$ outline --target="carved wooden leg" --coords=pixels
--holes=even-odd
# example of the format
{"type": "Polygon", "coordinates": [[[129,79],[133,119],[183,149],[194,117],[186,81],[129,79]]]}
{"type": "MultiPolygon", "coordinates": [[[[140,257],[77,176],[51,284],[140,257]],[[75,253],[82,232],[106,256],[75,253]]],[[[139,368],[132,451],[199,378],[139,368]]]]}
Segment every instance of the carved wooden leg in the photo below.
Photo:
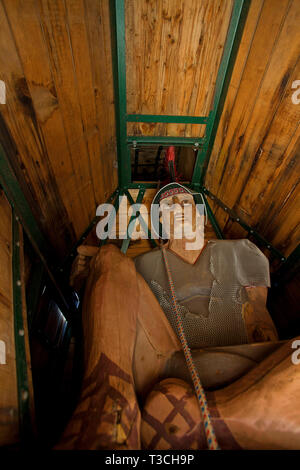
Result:
{"type": "Polygon", "coordinates": [[[278,335],[275,326],[269,313],[266,307],[267,295],[268,292],[267,287],[247,287],[246,289],[248,300],[243,306],[243,315],[247,331],[248,339],[249,343],[269,341],[274,341],[278,340],[278,335]]]}
{"type": "Polygon", "coordinates": [[[162,373],[168,360],[175,351],[181,350],[180,342],[163,311],[159,303],[148,285],[138,272],[137,276],[139,295],[139,300],[137,330],[133,367],[136,392],[143,398],[152,386],[159,380],[162,373]]]}
{"type": "MultiPolygon", "coordinates": [[[[207,393],[208,403],[217,438],[222,449],[300,449],[300,409],[298,405],[300,401],[300,366],[292,363],[292,355],[294,351],[291,346],[294,340],[286,342],[283,346],[269,356],[247,374],[226,388],[213,392],[207,393]]],[[[143,448],[151,449],[205,449],[206,445],[198,403],[191,385],[179,379],[166,379],[155,386],[148,396],[143,410],[141,431],[143,448]]]]}
{"type": "Polygon", "coordinates": [[[59,443],[55,448],[64,449],[140,449],[140,413],[136,397],[132,369],[136,331],[138,304],[138,288],[135,268],[133,262],[112,245],[107,245],[101,249],[93,259],[86,288],[83,309],[84,358],[85,370],[81,396],[79,403],[59,443]]]}

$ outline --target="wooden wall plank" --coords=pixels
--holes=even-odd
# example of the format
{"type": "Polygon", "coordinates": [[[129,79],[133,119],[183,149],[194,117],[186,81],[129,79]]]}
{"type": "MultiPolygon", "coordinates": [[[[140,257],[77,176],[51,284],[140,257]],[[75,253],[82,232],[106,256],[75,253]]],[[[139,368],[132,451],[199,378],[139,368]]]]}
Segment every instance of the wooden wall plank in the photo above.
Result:
{"type": "Polygon", "coordinates": [[[85,138],[89,155],[88,163],[90,167],[90,172],[93,183],[94,196],[97,204],[105,200],[108,196],[104,196],[104,185],[99,184],[99,175],[104,175],[103,160],[100,156],[101,155],[100,142],[100,132],[97,120],[95,97],[92,70],[93,66],[91,62],[90,55],[87,29],[84,2],[79,0],[66,0],[67,19],[73,55],[76,78],[78,89],[78,94],[82,118],[83,134],[85,138]]]}
{"type": "Polygon", "coordinates": [[[17,382],[15,356],[14,326],[13,307],[12,272],[12,219],[11,208],[4,195],[2,190],[0,196],[0,281],[0,340],[4,342],[5,346],[5,363],[0,364],[0,446],[13,444],[18,441],[19,433],[17,382]]]}
{"type": "MultiPolygon", "coordinates": [[[[126,0],[125,4],[126,22],[127,80],[127,104],[129,113],[160,114],[208,115],[210,109],[218,67],[220,62],[232,9],[232,1],[222,1],[174,0],[156,1],[126,0]]],[[[151,126],[142,124],[130,125],[131,133],[139,133],[155,129],[155,135],[199,135],[199,128],[193,128],[189,126],[160,124],[151,126]]]]}
{"type": "Polygon", "coordinates": [[[116,157],[114,107],[110,34],[109,1],[76,0],[45,2],[37,0],[17,1],[2,0],[0,14],[0,78],[5,81],[7,90],[7,105],[1,107],[0,111],[16,145],[17,153],[12,150],[9,155],[36,217],[40,222],[45,233],[60,254],[64,255],[86,228],[95,215],[96,206],[107,199],[117,185],[117,171],[114,164],[116,157]]]}
{"type": "MultiPolygon", "coordinates": [[[[300,9],[299,1],[289,1],[265,0],[261,10],[258,2],[251,6],[243,38],[252,36],[247,55],[245,49],[240,49],[232,80],[240,75],[240,80],[235,82],[235,89],[231,85],[225,104],[205,181],[207,187],[251,225],[255,227],[272,243],[288,255],[299,242],[298,225],[299,215],[288,207],[295,208],[295,199],[299,193],[296,158],[299,146],[298,131],[300,116],[300,108],[291,101],[293,81],[299,76],[299,61],[300,39],[299,29],[300,9]],[[289,214],[285,222],[280,217],[283,200],[285,208],[284,212],[289,214]],[[255,26],[255,16],[259,20],[255,26]],[[245,64],[241,71],[241,61],[245,64]],[[279,224],[284,222],[285,228],[279,224]],[[240,58],[243,52],[244,59],[240,58]]],[[[233,224],[228,221],[228,215],[221,209],[216,208],[216,217],[226,236],[236,238],[238,232],[233,224]]]]}
{"type": "Polygon", "coordinates": [[[26,297],[26,266],[24,246],[24,241],[23,228],[19,222],[20,256],[20,271],[21,279],[22,301],[22,314],[24,334],[25,349],[27,370],[27,377],[29,400],[29,412],[32,426],[33,436],[36,432],[35,412],[34,399],[34,392],[32,374],[31,357],[29,337],[28,326],[27,312],[26,297]]]}
{"type": "Polygon", "coordinates": [[[65,8],[64,3],[58,0],[46,1],[42,0],[39,2],[41,19],[45,40],[48,50],[54,82],[56,86],[57,94],[62,114],[64,126],[69,148],[72,155],[73,164],[76,169],[75,174],[75,179],[77,186],[76,190],[81,196],[81,202],[83,211],[81,215],[87,227],[89,221],[94,217],[95,198],[93,188],[87,144],[84,138],[84,132],[78,92],[78,81],[75,73],[73,52],[70,46],[70,38],[65,8]]]}
{"type": "Polygon", "coordinates": [[[253,44],[253,40],[264,3],[264,0],[253,0],[251,4],[241,40],[241,43],[238,52],[235,65],[233,70],[223,111],[220,121],[219,126],[207,171],[206,184],[210,184],[210,190],[215,193],[218,191],[223,166],[224,167],[228,152],[225,141],[228,133],[229,121],[232,115],[240,85],[244,70],[246,64],[252,47],[255,48],[255,44],[253,44]]]}
{"type": "MultiPolygon", "coordinates": [[[[63,237],[61,243],[63,248],[64,239],[72,239],[72,232],[61,223],[66,219],[61,199],[59,195],[57,181],[48,160],[44,137],[38,124],[31,97],[23,70],[3,7],[1,2],[0,7],[0,77],[6,82],[7,97],[6,104],[1,106],[1,113],[17,148],[17,155],[14,149],[7,148],[13,167],[18,166],[20,175],[20,185],[26,185],[26,189],[30,194],[34,212],[48,236],[54,243],[57,236],[63,237]]],[[[26,55],[26,40],[23,51],[26,55]]],[[[36,71],[40,70],[35,65],[36,71]]],[[[32,50],[32,42],[29,46],[32,50]]],[[[8,146],[6,140],[4,146],[8,146]]],[[[20,27],[20,32],[24,28],[20,27]]],[[[10,2],[11,6],[15,4],[10,2]]]]}
{"type": "MultiPolygon", "coordinates": [[[[227,108],[231,93],[228,94],[211,157],[206,179],[206,183],[212,193],[217,194],[222,201],[228,204],[232,202],[227,198],[233,198],[237,190],[232,191],[232,181],[236,182],[239,176],[236,175],[237,169],[244,166],[244,159],[249,159],[248,155],[241,156],[242,143],[247,143],[245,136],[264,78],[269,59],[278,38],[290,1],[266,0],[260,13],[259,20],[255,28],[250,48],[237,91],[231,108],[227,108]]],[[[220,209],[216,214],[221,227],[223,228],[229,217],[220,209]]],[[[233,77],[235,74],[236,66],[234,66],[233,77]]],[[[248,16],[247,25],[249,22],[250,16],[248,16]]]]}
{"type": "MultiPolygon", "coordinates": [[[[26,0],[5,0],[1,3],[0,60],[0,76],[7,84],[8,102],[0,111],[18,149],[12,158],[29,196],[34,211],[58,251],[65,252],[70,244],[85,228],[95,213],[95,206],[104,201],[117,185],[115,125],[109,10],[109,0],[26,0]]],[[[281,205],[289,212],[298,191],[295,161],[297,157],[299,108],[291,103],[291,83],[299,76],[299,3],[295,0],[252,0],[206,178],[207,187],[242,216],[289,253],[297,242],[296,216],[291,221],[290,234],[281,228],[279,232],[270,221],[281,220],[281,205]]],[[[232,8],[232,1],[163,0],[157,1],[126,0],[128,111],[145,113],[206,114],[210,108],[217,68],[222,52],[232,8]]],[[[164,135],[202,135],[204,126],[133,124],[131,131],[164,135]]],[[[241,233],[222,210],[216,208],[216,216],[225,233],[235,238],[241,233]]]]}
{"type": "Polygon", "coordinates": [[[111,38],[109,4],[109,0],[85,0],[85,18],[89,42],[89,49],[91,61],[93,67],[92,71],[96,105],[97,125],[99,129],[99,134],[101,149],[101,157],[103,169],[103,173],[95,176],[97,184],[104,187],[105,191],[105,201],[118,185],[117,169],[114,163],[117,161],[116,144],[115,119],[114,94],[112,63],[111,38]]]}

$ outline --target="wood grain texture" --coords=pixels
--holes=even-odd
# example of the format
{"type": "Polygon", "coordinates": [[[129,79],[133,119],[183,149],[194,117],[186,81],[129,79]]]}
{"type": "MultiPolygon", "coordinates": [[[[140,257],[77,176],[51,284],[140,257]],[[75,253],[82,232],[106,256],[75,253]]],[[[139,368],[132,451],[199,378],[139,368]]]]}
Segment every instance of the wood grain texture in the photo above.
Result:
{"type": "Polygon", "coordinates": [[[34,391],[32,375],[30,344],[29,336],[27,315],[26,294],[26,270],[25,261],[24,240],[24,236],[22,227],[20,223],[19,224],[20,254],[20,269],[22,297],[22,314],[24,334],[25,348],[27,371],[27,378],[29,398],[29,412],[33,433],[37,432],[36,431],[35,412],[34,399],[34,391]]]}
{"type": "MultiPolygon", "coordinates": [[[[10,157],[34,212],[47,236],[60,254],[64,254],[94,216],[96,206],[105,200],[117,185],[117,174],[114,164],[116,153],[114,102],[109,11],[109,0],[3,0],[0,4],[0,77],[7,85],[7,105],[1,105],[0,112],[15,144],[10,157]]],[[[299,192],[299,107],[291,102],[293,80],[299,79],[299,2],[295,0],[252,0],[205,181],[205,185],[288,256],[299,242],[299,217],[297,211],[299,192]]],[[[127,105],[129,113],[207,115],[211,106],[217,70],[221,57],[232,9],[232,1],[209,0],[126,0],[127,105]]],[[[204,135],[204,126],[130,123],[128,132],[159,135],[194,136],[204,135]]],[[[222,211],[213,205],[218,222],[228,238],[238,238],[245,233],[222,211]]]]}
{"type": "Polygon", "coordinates": [[[55,247],[59,255],[63,256],[86,228],[95,215],[96,206],[105,200],[117,185],[117,174],[113,164],[115,157],[115,135],[109,13],[107,1],[69,0],[65,1],[13,0],[4,0],[0,5],[1,30],[0,35],[0,78],[5,81],[7,88],[7,105],[0,107],[4,122],[16,145],[17,153],[14,157],[13,164],[17,171],[20,181],[29,193],[30,204],[46,235],[55,247]]]}
{"type": "MultiPolygon", "coordinates": [[[[232,1],[167,0],[161,1],[125,0],[127,69],[127,99],[128,113],[190,115],[207,116],[211,107],[214,90],[214,86],[226,36],[232,9],[232,1]]],[[[176,135],[199,136],[199,126],[171,124],[130,124],[130,132],[135,134],[176,135]]]]}
{"type": "Polygon", "coordinates": [[[6,351],[5,358],[5,364],[0,364],[0,446],[13,444],[17,442],[19,434],[18,403],[17,388],[17,382],[15,356],[13,304],[12,267],[12,215],[11,208],[4,195],[2,190],[0,196],[0,290],[0,340],[4,342],[6,351]]]}
{"type": "MultiPolygon", "coordinates": [[[[300,35],[299,31],[300,9],[299,2],[292,0],[281,1],[275,0],[258,1],[252,2],[241,45],[234,70],[206,176],[205,185],[223,201],[287,256],[294,250],[300,240],[299,215],[299,135],[300,107],[292,103],[292,84],[299,76],[300,35]]],[[[228,238],[236,238],[238,234],[237,225],[232,223],[224,211],[215,207],[217,220],[228,238]]]]}
{"type": "MultiPolygon", "coordinates": [[[[35,112],[33,108],[31,96],[21,63],[5,12],[1,2],[0,7],[0,69],[1,79],[5,80],[7,91],[7,98],[6,105],[1,106],[1,112],[3,120],[1,127],[6,126],[17,148],[10,151],[6,138],[4,143],[12,165],[17,172],[21,186],[25,186],[31,198],[30,202],[36,216],[46,230],[47,225],[49,238],[54,242],[52,229],[56,232],[56,236],[62,236],[62,246],[65,239],[73,237],[67,228],[60,230],[61,224],[58,220],[66,220],[64,209],[58,190],[57,174],[53,172],[48,160],[48,154],[44,137],[39,126],[35,112]]],[[[24,41],[23,53],[26,54],[26,42],[24,41]]],[[[44,70],[44,65],[41,61],[41,70],[44,70]]],[[[60,136],[56,132],[57,142],[60,136]]],[[[39,79],[44,80],[41,74],[39,79]]],[[[3,137],[3,129],[0,133],[3,137]]],[[[52,141],[54,136],[50,134],[52,141]]],[[[36,64],[35,69],[39,71],[36,64]]],[[[33,49],[30,42],[30,49],[33,49]]],[[[20,34],[22,29],[20,26],[20,34]]]]}

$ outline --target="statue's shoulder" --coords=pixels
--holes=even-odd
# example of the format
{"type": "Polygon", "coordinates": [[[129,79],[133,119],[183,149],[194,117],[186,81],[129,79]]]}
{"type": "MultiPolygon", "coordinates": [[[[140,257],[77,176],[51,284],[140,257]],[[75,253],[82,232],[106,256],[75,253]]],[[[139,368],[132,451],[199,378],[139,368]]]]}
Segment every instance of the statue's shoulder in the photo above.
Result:
{"type": "Polygon", "coordinates": [[[156,260],[161,257],[161,253],[159,247],[155,248],[154,248],[133,258],[133,260],[136,264],[138,263],[139,264],[142,262],[148,262],[156,260]]]}
{"type": "Polygon", "coordinates": [[[265,256],[259,248],[252,242],[248,239],[244,238],[245,239],[236,239],[230,240],[226,239],[222,240],[210,240],[209,242],[213,248],[214,247],[217,250],[222,249],[220,250],[225,249],[229,252],[235,253],[248,252],[256,253],[258,255],[262,255],[264,258],[265,256]]]}
{"type": "Polygon", "coordinates": [[[135,257],[133,260],[135,264],[137,271],[141,273],[144,277],[146,277],[148,273],[153,272],[153,269],[160,263],[161,259],[161,251],[159,248],[155,248],[150,251],[144,253],[135,257]]]}
{"type": "Polygon", "coordinates": [[[264,254],[254,243],[247,239],[239,239],[235,240],[213,240],[210,242],[211,250],[211,261],[215,277],[220,280],[226,277],[229,278],[234,275],[240,284],[247,286],[270,286],[269,262],[267,257],[264,254]]]}

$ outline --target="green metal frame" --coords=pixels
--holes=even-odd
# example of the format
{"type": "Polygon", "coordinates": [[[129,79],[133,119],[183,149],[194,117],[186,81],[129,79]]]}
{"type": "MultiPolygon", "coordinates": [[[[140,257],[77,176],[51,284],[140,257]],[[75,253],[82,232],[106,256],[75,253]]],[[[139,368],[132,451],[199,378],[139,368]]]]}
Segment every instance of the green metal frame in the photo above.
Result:
{"type": "Polygon", "coordinates": [[[142,188],[151,189],[158,189],[158,182],[140,182],[142,183],[136,182],[131,183],[131,184],[124,186],[124,190],[131,189],[138,189],[142,188]]]}
{"type": "Polygon", "coordinates": [[[20,253],[20,238],[18,217],[12,208],[12,239],[13,245],[12,249],[13,293],[14,324],[16,362],[17,380],[18,396],[19,414],[20,436],[23,443],[26,441],[30,441],[33,436],[30,409],[30,400],[29,387],[27,367],[24,326],[23,319],[23,308],[22,289],[21,276],[20,253]]]}
{"type": "Polygon", "coordinates": [[[133,147],[141,144],[144,146],[149,145],[159,145],[168,146],[172,145],[189,146],[199,146],[204,142],[204,138],[198,138],[196,137],[192,138],[182,137],[160,136],[149,136],[135,135],[133,136],[127,136],[127,141],[126,139],[127,144],[132,144],[133,147]]]}
{"type": "Polygon", "coordinates": [[[224,104],[238,50],[249,9],[250,5],[250,0],[235,0],[222,58],[217,77],[215,91],[214,102],[213,107],[209,115],[204,144],[197,156],[192,181],[194,183],[203,184],[205,173],[216,135],[224,104]]]}
{"type": "Polygon", "coordinates": [[[117,152],[118,158],[118,170],[119,186],[122,187],[131,181],[131,169],[130,152],[126,144],[127,132],[126,97],[126,59],[125,36],[125,11],[124,0],[110,0],[111,29],[113,66],[114,88],[114,93],[115,103],[117,152]]]}
{"type": "Polygon", "coordinates": [[[69,308],[68,303],[54,276],[54,270],[53,266],[55,262],[55,256],[50,246],[44,237],[39,227],[27,201],[19,183],[11,166],[3,148],[0,142],[0,183],[3,188],[7,198],[14,211],[15,215],[21,223],[34,249],[38,255],[51,281],[59,295],[64,305],[69,308]]]}
{"type": "MultiPolygon", "coordinates": [[[[150,230],[142,215],[138,212],[134,218],[133,216],[133,221],[136,217],[139,221],[141,226],[144,231],[144,232],[148,234],[148,238],[152,246],[155,247],[157,246],[156,242],[152,239],[150,230]]],[[[138,195],[137,201],[135,203],[131,195],[128,190],[125,190],[125,194],[128,198],[131,205],[133,205],[137,203],[139,203],[139,198],[141,191],[143,196],[145,195],[144,194],[147,189],[146,187],[142,187],[138,195]]],[[[142,197],[141,202],[142,204],[143,197],[142,197]]],[[[125,253],[128,250],[126,249],[125,253]]],[[[129,245],[130,244],[128,244],[127,249],[129,245]]],[[[130,226],[130,221],[129,224],[130,226]]]]}
{"type": "Polygon", "coordinates": [[[27,309],[27,320],[29,332],[30,334],[31,330],[33,321],[38,308],[42,288],[45,281],[45,272],[44,267],[42,263],[38,262],[31,270],[31,274],[29,282],[30,288],[27,293],[26,299],[27,309]]]}
{"type": "Polygon", "coordinates": [[[191,116],[169,115],[155,115],[133,114],[127,114],[126,118],[127,122],[131,122],[154,123],[169,123],[192,124],[207,124],[208,118],[205,116],[191,116]]]}
{"type": "MultiPolygon", "coordinates": [[[[115,211],[110,214],[109,221],[106,226],[105,228],[109,226],[109,225],[117,215],[119,208],[120,205],[124,196],[124,190],[122,189],[118,189],[117,192],[117,196],[115,200],[114,205],[115,211]]],[[[101,241],[100,246],[101,246],[105,245],[108,239],[109,235],[109,232],[108,235],[106,239],[102,240],[101,241]]]]}
{"type": "MultiPolygon", "coordinates": [[[[134,228],[134,224],[131,223],[136,220],[139,216],[140,215],[138,211],[137,210],[136,214],[133,214],[130,219],[127,229],[127,238],[123,240],[121,251],[124,253],[126,253],[130,243],[132,234],[134,228]]],[[[140,189],[136,200],[134,204],[136,204],[139,208],[142,203],[143,198],[145,193],[145,188],[141,188],[143,189],[140,189]]],[[[129,194],[127,191],[127,195],[129,194]]]]}
{"type": "MultiPolygon", "coordinates": [[[[202,192],[200,193],[202,194],[206,207],[208,216],[211,223],[216,234],[219,239],[224,239],[224,237],[223,233],[221,229],[207,200],[206,195],[202,192]]],[[[200,203],[200,197],[198,201],[198,197],[197,195],[193,197],[196,199],[196,202],[200,203]]]]}
{"type": "Polygon", "coordinates": [[[211,152],[223,107],[245,22],[251,0],[234,0],[233,8],[223,55],[217,75],[213,107],[208,116],[149,115],[141,114],[127,114],[126,103],[127,98],[126,91],[126,55],[125,32],[125,11],[124,0],[110,0],[113,70],[115,95],[116,129],[118,164],[119,185],[121,189],[131,183],[131,169],[130,146],[145,145],[163,145],[198,146],[198,151],[192,179],[192,183],[199,183],[203,181],[205,169],[208,163],[208,159],[211,152]],[[207,125],[204,138],[193,138],[162,136],[127,135],[127,122],[137,122],[197,124],[207,125]]]}
{"type": "Polygon", "coordinates": [[[0,183],[11,205],[14,207],[16,215],[20,220],[32,244],[38,252],[44,256],[49,256],[50,252],[50,248],[38,225],[16,177],[3,148],[0,142],[0,183]]]}
{"type": "MultiPolygon", "coordinates": [[[[95,225],[96,225],[100,218],[96,216],[89,225],[74,245],[71,250],[68,254],[59,268],[59,271],[63,272],[67,267],[70,258],[74,258],[76,255],[77,248],[82,244],[95,225]]],[[[119,187],[117,187],[107,200],[106,203],[111,203],[120,195],[120,191],[119,187]]]]}
{"type": "Polygon", "coordinates": [[[275,286],[288,282],[295,273],[296,271],[300,269],[300,244],[298,244],[298,245],[293,251],[286,259],[286,260],[274,274],[274,282],[275,286]]]}
{"type": "Polygon", "coordinates": [[[281,260],[281,262],[286,262],[286,257],[277,249],[261,235],[252,227],[250,226],[239,216],[231,209],[227,206],[213,194],[204,187],[203,186],[202,191],[219,205],[229,216],[232,220],[238,223],[252,236],[258,241],[273,254],[273,255],[281,260]]]}

